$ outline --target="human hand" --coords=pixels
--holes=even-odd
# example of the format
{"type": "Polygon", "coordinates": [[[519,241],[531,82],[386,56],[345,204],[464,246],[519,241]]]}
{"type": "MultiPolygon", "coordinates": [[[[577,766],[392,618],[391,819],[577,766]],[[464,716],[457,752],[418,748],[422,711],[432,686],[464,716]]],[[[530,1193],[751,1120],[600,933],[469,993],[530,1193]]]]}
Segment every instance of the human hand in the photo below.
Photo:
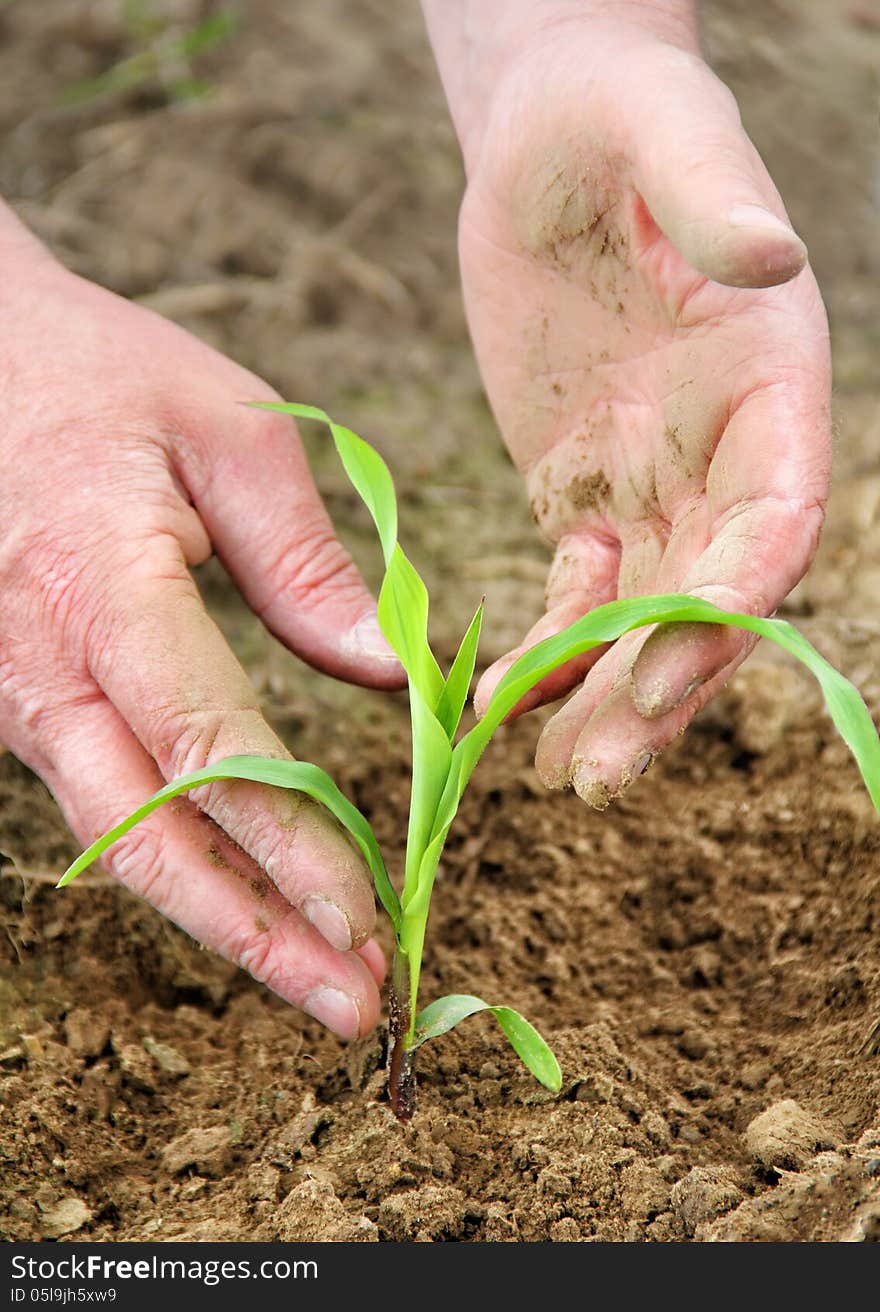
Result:
{"type": "MultiPolygon", "coordinates": [[[[8,213],[0,213],[5,332],[0,347],[3,388],[0,430],[0,738],[47,783],[84,846],[131,811],[167,780],[230,754],[289,755],[264,720],[248,678],[205,610],[188,569],[216,551],[254,611],[297,655],[330,674],[379,689],[401,687],[403,673],[378,631],[373,599],[332,531],[291,420],[236,403],[277,398],[265,384],[169,323],[64,271],[8,213]]],[[[194,936],[348,1039],[369,1031],[377,1021],[384,956],[370,936],[374,923],[373,887],[361,858],[328,813],[300,795],[239,783],[210,786],[151,816],[110,850],[106,861],[113,874],[194,936]]]]}
{"type": "MultiPolygon", "coordinates": [[[[692,5],[678,0],[551,0],[446,4],[425,0],[426,14],[465,157],[468,181],[460,222],[460,256],[468,317],[486,388],[506,443],[525,476],[536,521],[556,548],[547,586],[547,611],[518,648],[486,672],[476,693],[478,711],[516,655],[603,602],[622,596],[675,591],[701,596],[725,608],[768,616],[803,575],[816,549],[829,482],[829,361],[826,320],[819,292],[772,182],[742,128],[734,99],[698,56],[692,5]]],[[[565,667],[520,704],[519,712],[583,685],[544,728],[537,754],[538,771],[550,787],[571,783],[586,801],[601,808],[629,784],[723,684],[753,644],[734,631],[685,625],[632,635],[565,667]]]]}

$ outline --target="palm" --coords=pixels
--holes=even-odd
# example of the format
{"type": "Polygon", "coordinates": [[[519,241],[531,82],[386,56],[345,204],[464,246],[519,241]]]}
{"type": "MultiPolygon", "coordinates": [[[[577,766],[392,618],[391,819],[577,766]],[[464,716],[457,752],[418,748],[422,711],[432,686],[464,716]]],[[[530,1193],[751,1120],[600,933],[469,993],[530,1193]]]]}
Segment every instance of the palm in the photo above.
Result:
{"type": "MultiPolygon", "coordinates": [[[[494,135],[471,178],[460,228],[461,262],[471,330],[489,396],[509,448],[525,476],[535,519],[557,548],[548,588],[549,613],[530,637],[542,636],[613,596],[675,591],[698,592],[725,607],[769,614],[803,574],[815,551],[828,484],[828,350],[824,308],[809,269],[784,286],[745,290],[720,284],[697,273],[655,223],[641,194],[630,150],[613,115],[621,93],[596,74],[584,105],[584,69],[579,66],[571,102],[590,130],[566,128],[565,69],[556,58],[553,112],[524,127],[512,113],[496,115],[494,135]]],[[[692,670],[665,671],[653,692],[642,690],[643,714],[671,709],[681,693],[736,657],[729,645],[721,664],[696,654],[692,670]]],[[[589,715],[615,682],[621,654],[599,661],[585,705],[589,715]]],[[[558,681],[545,691],[556,696],[567,687],[558,681]]],[[[569,670],[568,687],[586,670],[569,670]]]]}

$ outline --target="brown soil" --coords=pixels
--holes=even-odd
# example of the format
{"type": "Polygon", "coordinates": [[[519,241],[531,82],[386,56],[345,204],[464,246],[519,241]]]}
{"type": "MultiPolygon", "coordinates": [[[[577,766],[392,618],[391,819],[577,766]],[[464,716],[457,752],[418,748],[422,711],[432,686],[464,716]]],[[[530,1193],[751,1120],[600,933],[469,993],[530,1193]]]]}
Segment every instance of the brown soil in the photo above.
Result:
{"type": "MultiPolygon", "coordinates": [[[[807,678],[762,646],[725,694],[627,797],[601,816],[539,787],[530,762],[539,716],[502,732],[480,766],[450,843],[436,891],[424,992],[471,991],[520,1006],[553,1042],[565,1074],[559,1098],[535,1086],[485,1017],[423,1050],[418,1117],[407,1130],[394,1123],[384,1096],[379,1037],[346,1048],[99,876],[58,895],[48,885],[75,849],[47,790],[8,754],[0,757],[0,849],[9,858],[0,885],[5,923],[0,1001],[2,1229],[10,1239],[71,1236],[96,1239],[831,1240],[880,1237],[880,957],[877,946],[880,826],[807,678]]],[[[180,69],[71,108],[62,90],[119,62],[143,42],[109,0],[15,0],[0,7],[0,187],[74,268],[174,317],[295,396],[317,400],[382,442],[400,479],[404,530],[435,593],[438,644],[448,649],[481,591],[489,592],[488,661],[539,612],[545,560],[522,491],[493,434],[468,348],[456,285],[454,229],[461,170],[416,13],[409,0],[339,0],[294,8],[250,0],[236,35],[196,64],[212,94],[189,105],[175,99],[180,69]]],[[[719,0],[707,6],[707,39],[812,251],[832,314],[836,354],[838,449],[836,488],[820,558],[786,608],[880,711],[880,429],[877,422],[876,238],[871,182],[877,26],[825,0],[719,0]]],[[[310,674],[266,638],[211,565],[200,576],[205,591],[293,750],[322,762],[373,820],[392,864],[398,864],[406,801],[405,703],[337,686],[310,674]]],[[[328,501],[362,559],[376,560],[365,524],[333,463],[316,447],[316,466],[328,501]]],[[[153,0],[152,11],[185,26],[212,9],[200,0],[153,0]]]]}

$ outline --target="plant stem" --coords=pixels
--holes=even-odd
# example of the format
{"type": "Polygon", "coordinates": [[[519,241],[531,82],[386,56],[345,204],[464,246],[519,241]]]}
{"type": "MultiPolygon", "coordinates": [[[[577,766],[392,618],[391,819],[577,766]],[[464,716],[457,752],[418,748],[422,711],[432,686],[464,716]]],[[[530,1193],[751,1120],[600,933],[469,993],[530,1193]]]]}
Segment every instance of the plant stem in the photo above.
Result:
{"type": "Polygon", "coordinates": [[[398,945],[394,957],[389,998],[389,1034],[388,1083],[391,1106],[396,1117],[403,1122],[409,1121],[414,1114],[416,1099],[415,1064],[415,1049],[407,1046],[410,1038],[412,1006],[408,956],[398,945]]]}

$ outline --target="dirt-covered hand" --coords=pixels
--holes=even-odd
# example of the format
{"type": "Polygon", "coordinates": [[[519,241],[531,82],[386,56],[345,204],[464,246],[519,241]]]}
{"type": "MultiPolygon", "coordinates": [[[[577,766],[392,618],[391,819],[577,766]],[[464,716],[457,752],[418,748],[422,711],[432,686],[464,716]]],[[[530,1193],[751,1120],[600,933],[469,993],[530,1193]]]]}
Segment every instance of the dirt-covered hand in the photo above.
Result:
{"type": "MultiPolygon", "coordinates": [[[[6,213],[0,215],[4,297],[0,368],[3,381],[0,432],[0,737],[51,788],[77,838],[85,845],[144,801],[163,781],[231,754],[288,755],[263,718],[250,682],[203,606],[188,568],[217,552],[255,613],[295,652],[329,674],[374,687],[401,687],[403,673],[378,632],[373,599],[333,533],[290,419],[244,407],[243,401],[277,399],[267,386],[166,321],[71,275],[6,213]]],[[[375,900],[363,860],[325,811],[297,794],[236,784],[213,786],[150,817],[111,849],[106,862],[114,874],[198,939],[240,965],[347,1039],[370,1030],[378,1017],[383,955],[371,937],[375,900]]]]}
{"type": "MultiPolygon", "coordinates": [[[[790,228],[780,198],[742,126],[733,96],[699,57],[691,4],[680,0],[444,4],[425,0],[429,26],[465,156],[468,180],[460,223],[460,254],[468,317],[485,384],[503,435],[526,481],[535,519],[556,548],[547,588],[547,612],[516,651],[488,670],[477,691],[478,710],[517,653],[617,596],[676,591],[696,594],[728,609],[770,615],[803,574],[815,553],[830,478],[829,357],[825,311],[802,244],[790,228]]],[[[538,771],[551,787],[571,782],[584,799],[600,808],[627,786],[729,677],[751,645],[732,632],[685,626],[632,636],[548,679],[519,710],[583,686],[547,724],[538,748],[538,771]]]]}

